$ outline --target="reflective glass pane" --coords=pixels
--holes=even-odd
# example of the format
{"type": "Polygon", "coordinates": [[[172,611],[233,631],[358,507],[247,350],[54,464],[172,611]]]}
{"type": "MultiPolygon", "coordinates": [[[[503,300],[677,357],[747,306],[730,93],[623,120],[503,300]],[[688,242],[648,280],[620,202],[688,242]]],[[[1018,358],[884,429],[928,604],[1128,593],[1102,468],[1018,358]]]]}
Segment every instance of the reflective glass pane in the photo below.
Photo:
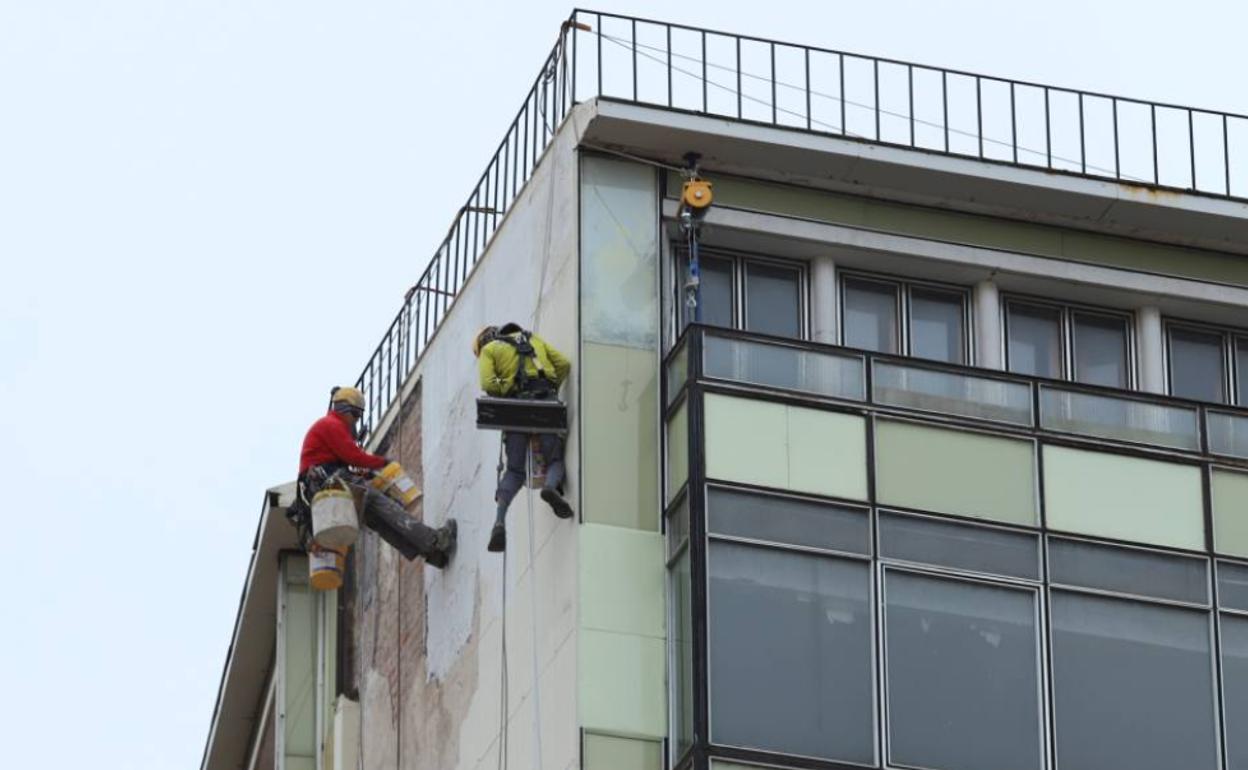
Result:
{"type": "Polygon", "coordinates": [[[1053,591],[1051,600],[1057,764],[1062,770],[1101,770],[1105,768],[1131,768],[1135,770],[1214,770],[1218,765],[1218,731],[1215,721],[1209,612],[1053,591]]]}
{"type": "Polygon", "coordinates": [[[687,401],[679,406],[669,421],[667,428],[667,448],[666,487],[667,491],[666,500],[670,502],[688,479],[689,460],[688,415],[687,401]]]}
{"type": "Polygon", "coordinates": [[[1169,358],[1171,394],[1180,397],[1213,402],[1226,402],[1222,340],[1221,334],[1173,326],[1169,331],[1169,358]]]}
{"type": "Polygon", "coordinates": [[[668,548],[668,557],[671,558],[688,538],[689,534],[689,497],[686,493],[682,498],[677,508],[669,513],[667,520],[667,527],[666,536],[668,548]]]}
{"type": "Polygon", "coordinates": [[[1242,406],[1248,406],[1248,337],[1237,337],[1236,342],[1236,366],[1238,382],[1238,394],[1237,403],[1242,406]]]}
{"type": "Polygon", "coordinates": [[[752,383],[774,387],[799,390],[841,398],[864,400],[864,365],[861,356],[810,351],[784,345],[708,335],[704,339],[706,376],[752,383]]]}
{"type": "Polygon", "coordinates": [[[873,362],[873,399],[878,403],[936,412],[1032,426],[1031,387],[1025,383],[910,366],[877,360],[873,362]]]}
{"type": "Polygon", "coordinates": [[[964,296],[962,292],[916,287],[910,291],[910,335],[911,356],[953,363],[965,363],[964,296]]]}
{"type": "Polygon", "coordinates": [[[1102,545],[1082,541],[1049,538],[1049,569],[1051,582],[1128,594],[1204,604],[1208,603],[1208,562],[1204,559],[1102,545]]]}
{"type": "Polygon", "coordinates": [[[692,624],[693,611],[690,551],[686,550],[672,567],[671,637],[672,661],[674,678],[673,709],[672,721],[674,729],[676,757],[682,754],[693,742],[693,647],[692,624]]]}
{"type": "Polygon", "coordinates": [[[1248,416],[1210,411],[1206,411],[1206,424],[1211,452],[1229,456],[1248,458],[1248,416]]]}
{"type": "Polygon", "coordinates": [[[1195,408],[1167,405],[1111,396],[1064,390],[1041,384],[1040,410],[1042,427],[1058,431],[1195,450],[1200,449],[1197,412],[1195,408]]]}
{"type": "Polygon", "coordinates": [[[671,357],[666,366],[667,386],[667,403],[670,405],[682,391],[687,380],[688,370],[688,343],[684,342],[674,356],[671,357]]]}
{"type": "Polygon", "coordinates": [[[1012,302],[1007,305],[1008,340],[1007,345],[1008,369],[1013,372],[1030,375],[1057,378],[1062,377],[1062,353],[1060,323],[1060,313],[1059,309],[1038,305],[1030,305],[1012,302]]]}
{"type": "Polygon", "coordinates": [[[1248,731],[1242,728],[1248,724],[1248,618],[1225,615],[1221,616],[1221,631],[1225,724],[1232,729],[1227,729],[1227,770],[1248,770],[1248,731]]]}
{"type": "Polygon", "coordinates": [[[797,545],[867,554],[871,553],[869,517],[865,509],[856,508],[814,501],[711,487],[708,493],[708,527],[712,533],[797,545]]]}
{"type": "Polygon", "coordinates": [[[1082,383],[1122,388],[1128,387],[1127,320],[1121,317],[1073,313],[1075,379],[1082,383]]]}
{"type": "Polygon", "coordinates": [[[1224,608],[1244,611],[1248,612],[1248,567],[1220,561],[1218,568],[1219,593],[1218,597],[1219,605],[1224,608]]]}
{"type": "Polygon", "coordinates": [[[874,758],[872,634],[869,565],[855,561],[713,541],[710,551],[709,642],[711,740],[723,744],[870,764],[874,758]]]}
{"type": "MultiPolygon", "coordinates": [[[[701,255],[699,261],[700,278],[701,322],[712,326],[733,327],[733,260],[724,258],[701,255]]],[[[680,313],[682,327],[690,322],[691,316],[684,284],[688,279],[688,259],[686,251],[677,258],[678,292],[677,303],[680,313]]]]}
{"type": "Polygon", "coordinates": [[[847,277],[844,282],[843,317],[843,338],[846,346],[888,353],[897,353],[899,340],[897,321],[898,313],[898,287],[893,284],[847,277]]]}
{"type": "Polygon", "coordinates": [[[923,517],[881,512],[879,518],[880,553],[883,557],[1037,580],[1040,576],[1038,535],[975,526],[923,517]]]}
{"type": "Polygon", "coordinates": [[[888,714],[891,762],[940,770],[1039,769],[1042,765],[1036,591],[1004,588],[888,570],[885,595],[888,714]]]}
{"type": "Polygon", "coordinates": [[[746,309],[745,328],[750,331],[794,338],[801,337],[800,275],[799,269],[746,261],[745,293],[746,309]]]}
{"type": "Polygon", "coordinates": [[[1215,467],[1211,472],[1211,496],[1214,531],[1214,546],[1217,553],[1248,558],[1248,474],[1215,467]]]}

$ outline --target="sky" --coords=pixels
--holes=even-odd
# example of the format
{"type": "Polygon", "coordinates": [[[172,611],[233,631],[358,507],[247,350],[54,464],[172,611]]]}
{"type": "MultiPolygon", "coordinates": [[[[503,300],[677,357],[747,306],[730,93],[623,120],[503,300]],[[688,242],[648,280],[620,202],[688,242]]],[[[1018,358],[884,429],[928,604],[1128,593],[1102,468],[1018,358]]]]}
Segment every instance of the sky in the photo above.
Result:
{"type": "MultiPolygon", "coordinates": [[[[10,580],[0,651],[0,744],[9,767],[187,769],[200,762],[265,489],[293,478],[301,435],[323,409],[328,388],[355,378],[502,137],[571,6],[546,0],[457,3],[301,0],[0,0],[0,466],[6,470],[0,573],[10,580]]],[[[1234,2],[941,1],[671,3],[613,0],[603,10],[1133,97],[1248,113],[1248,95],[1241,83],[1246,7],[1234,2]]]]}

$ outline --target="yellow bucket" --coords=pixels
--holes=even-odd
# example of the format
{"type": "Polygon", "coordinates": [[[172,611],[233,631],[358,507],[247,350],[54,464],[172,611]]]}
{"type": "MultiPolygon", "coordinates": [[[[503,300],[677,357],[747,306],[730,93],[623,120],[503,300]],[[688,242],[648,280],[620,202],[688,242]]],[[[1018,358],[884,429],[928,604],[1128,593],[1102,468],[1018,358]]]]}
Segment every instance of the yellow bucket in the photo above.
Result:
{"type": "Polygon", "coordinates": [[[318,591],[329,591],[336,590],[342,585],[345,566],[345,559],[346,549],[335,549],[319,546],[314,544],[308,554],[309,572],[309,581],[312,588],[318,591]]]}
{"type": "Polygon", "coordinates": [[[372,485],[400,503],[406,508],[410,508],[422,495],[422,491],[407,474],[398,462],[391,462],[375,475],[371,482],[372,485]]]}
{"type": "Polygon", "coordinates": [[[349,490],[335,487],[322,490],[315,495],[311,504],[313,538],[316,543],[324,547],[337,548],[347,548],[354,544],[358,536],[358,519],[353,496],[349,490]]]}

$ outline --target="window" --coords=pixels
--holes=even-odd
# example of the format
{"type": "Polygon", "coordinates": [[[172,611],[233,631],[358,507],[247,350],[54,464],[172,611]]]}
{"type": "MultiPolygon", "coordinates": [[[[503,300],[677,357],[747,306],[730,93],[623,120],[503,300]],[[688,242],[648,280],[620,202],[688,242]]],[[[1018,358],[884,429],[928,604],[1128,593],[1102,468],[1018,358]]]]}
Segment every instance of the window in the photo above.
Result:
{"type": "Polygon", "coordinates": [[[847,275],[842,279],[842,340],[846,346],[893,354],[902,353],[915,357],[952,363],[967,363],[967,292],[961,289],[937,287],[877,278],[847,275]]]}
{"type": "Polygon", "coordinates": [[[1131,387],[1131,373],[1129,315],[1079,309],[1047,303],[1011,299],[1006,301],[1007,366],[1010,372],[1119,388],[1131,387]]]}
{"type": "MultiPolygon", "coordinates": [[[[804,302],[806,268],[804,263],[713,252],[700,252],[699,261],[701,305],[701,322],[708,325],[739,329],[783,337],[800,338],[805,337],[804,302]]],[[[688,272],[688,251],[678,250],[676,266],[677,286],[676,297],[680,328],[689,323],[691,316],[685,285],[688,272]]]]}
{"type": "Polygon", "coordinates": [[[1168,374],[1171,394],[1182,398],[1219,403],[1233,403],[1248,406],[1248,333],[1176,323],[1167,323],[1168,374]]]}

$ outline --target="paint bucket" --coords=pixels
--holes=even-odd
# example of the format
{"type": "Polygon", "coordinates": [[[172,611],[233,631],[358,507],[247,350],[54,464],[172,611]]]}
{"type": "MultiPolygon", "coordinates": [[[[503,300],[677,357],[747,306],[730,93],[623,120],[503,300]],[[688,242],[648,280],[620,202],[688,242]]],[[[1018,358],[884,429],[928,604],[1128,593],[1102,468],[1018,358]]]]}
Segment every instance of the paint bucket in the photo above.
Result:
{"type": "Polygon", "coordinates": [[[312,588],[318,591],[329,591],[336,590],[342,585],[345,566],[345,559],[346,549],[333,549],[313,544],[308,554],[309,572],[309,581],[312,588]]]}
{"type": "Polygon", "coordinates": [[[341,549],[350,547],[356,541],[358,534],[358,520],[354,498],[349,490],[332,486],[322,490],[315,495],[311,504],[313,537],[316,543],[322,546],[341,549]]]}
{"type": "Polygon", "coordinates": [[[397,462],[390,462],[372,478],[371,484],[408,509],[422,496],[422,491],[414,482],[397,462]]]}

